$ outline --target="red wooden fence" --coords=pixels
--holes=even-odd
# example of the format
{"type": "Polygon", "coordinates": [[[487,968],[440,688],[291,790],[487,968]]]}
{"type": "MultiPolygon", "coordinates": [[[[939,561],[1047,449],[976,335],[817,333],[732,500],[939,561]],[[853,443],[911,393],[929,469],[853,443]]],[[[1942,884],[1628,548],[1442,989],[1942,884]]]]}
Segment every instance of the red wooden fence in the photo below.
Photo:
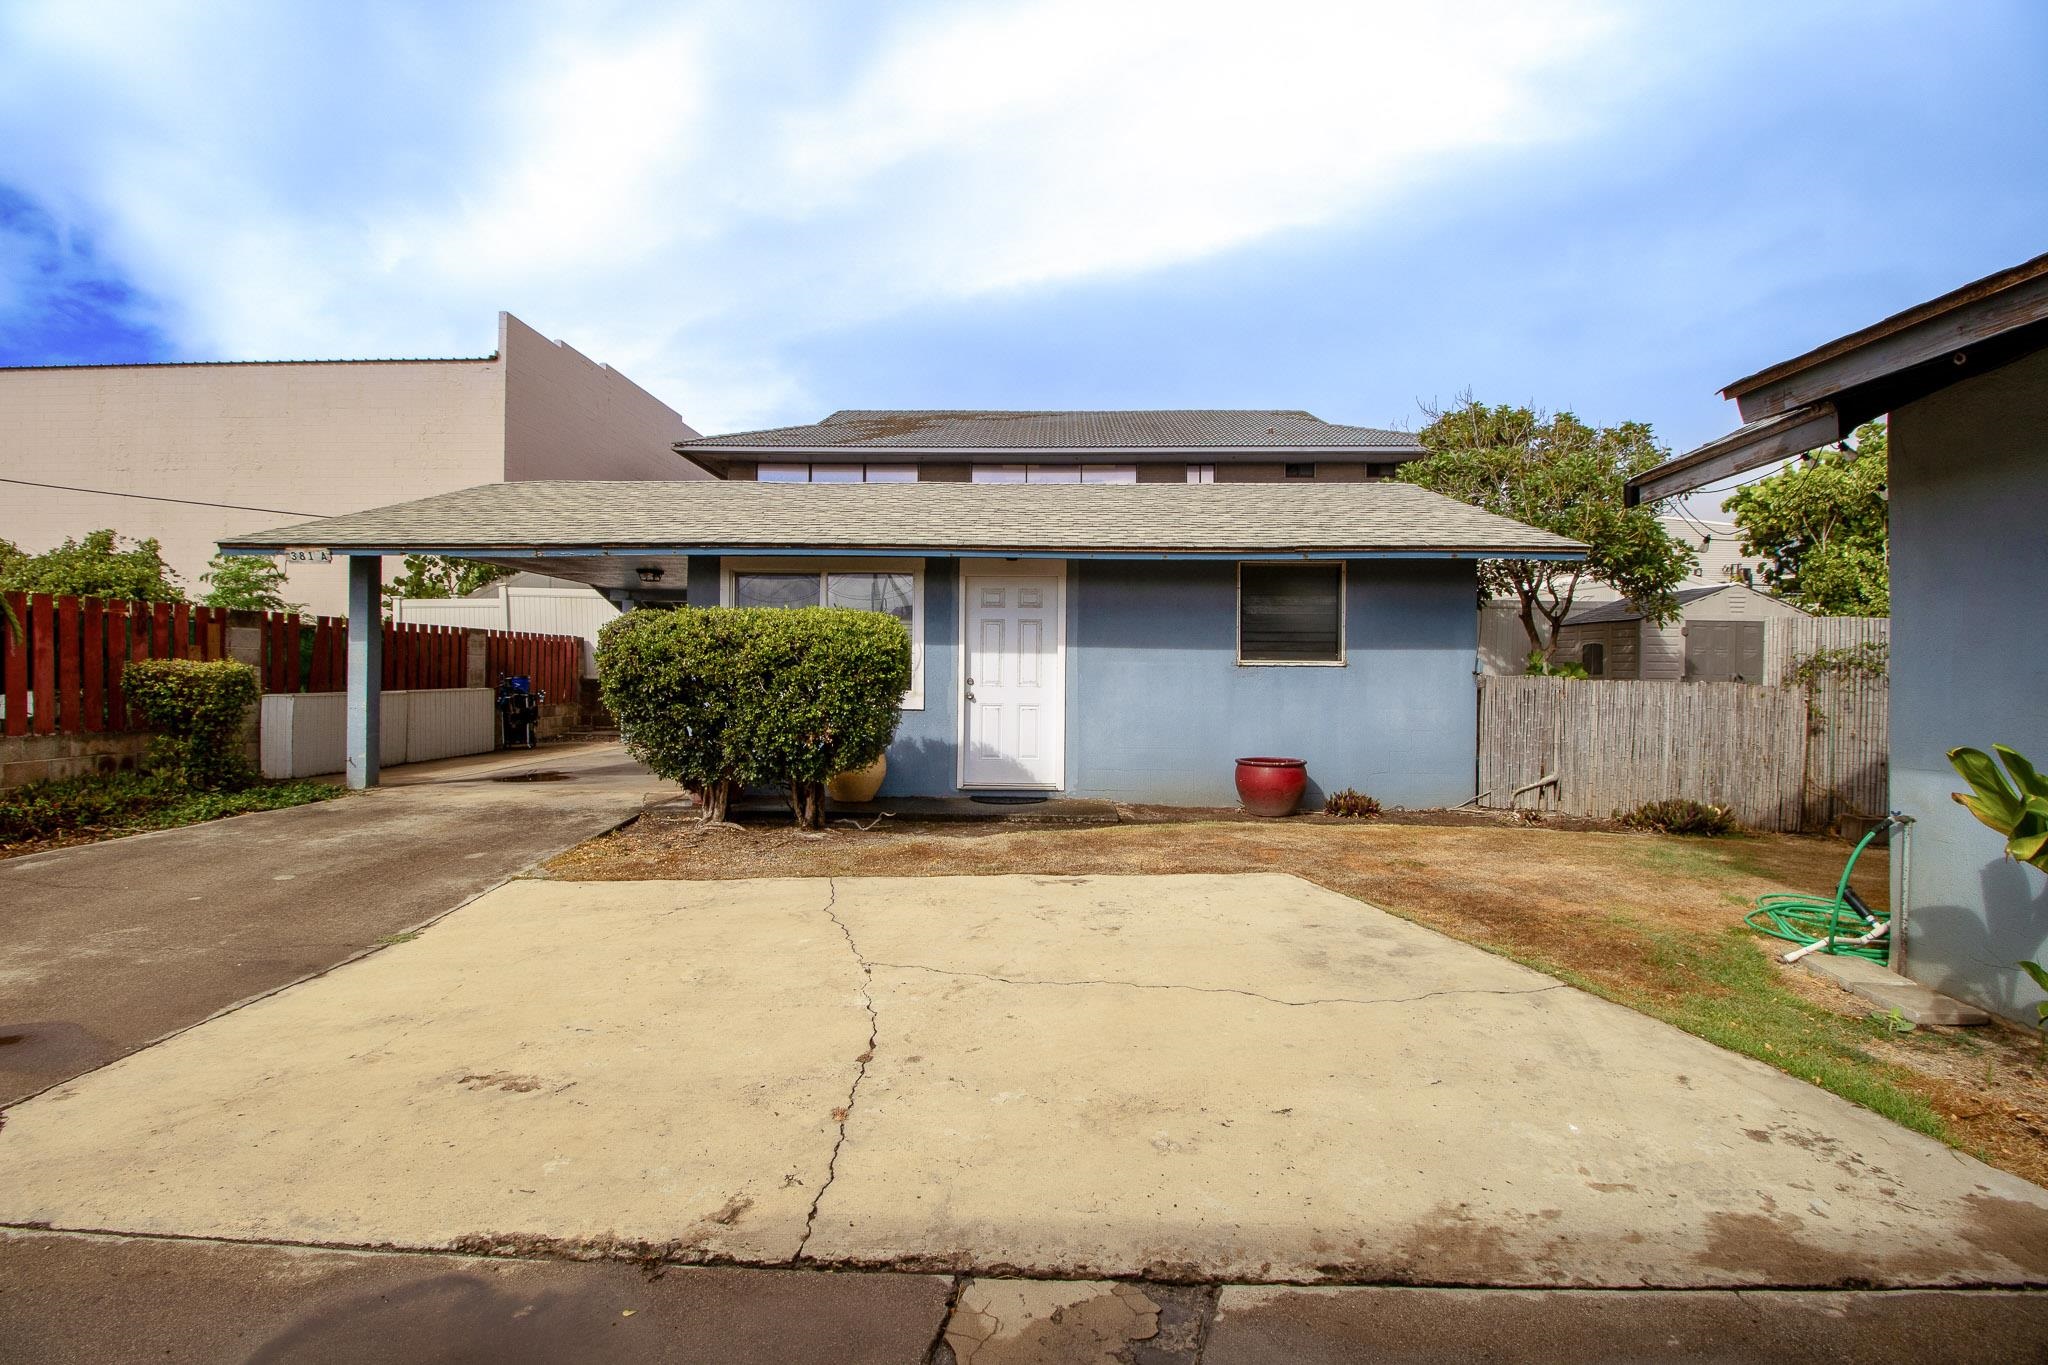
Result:
{"type": "MultiPolygon", "coordinates": [[[[126,731],[131,723],[119,680],[128,661],[151,658],[219,659],[227,656],[228,610],[201,606],[6,593],[4,597],[20,627],[19,633],[0,616],[0,735],[126,731]]],[[[274,613],[235,613],[244,622],[254,619],[261,643],[261,676],[265,692],[345,691],[347,667],[346,618],[274,613]]],[[[384,627],[382,686],[387,690],[466,687],[469,632],[464,628],[387,622],[384,627]]],[[[580,686],[580,638],[486,631],[486,685],[494,687],[505,676],[526,675],[553,700],[574,700],[580,686]]]]}

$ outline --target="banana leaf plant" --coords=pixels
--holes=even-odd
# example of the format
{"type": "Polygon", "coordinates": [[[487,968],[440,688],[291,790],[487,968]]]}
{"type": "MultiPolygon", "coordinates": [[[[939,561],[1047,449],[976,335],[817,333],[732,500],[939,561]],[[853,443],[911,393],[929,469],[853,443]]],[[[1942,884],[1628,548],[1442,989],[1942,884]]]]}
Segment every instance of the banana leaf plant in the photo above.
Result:
{"type": "MultiPolygon", "coordinates": [[[[1971,793],[1952,793],[1952,798],[1971,812],[1978,820],[2005,837],[2008,856],[2048,873],[2048,780],[2027,759],[2004,745],[1993,746],[2006,771],[2002,773],[1997,762],[1979,750],[1965,747],[1948,751],[1949,762],[1971,786],[1971,793]]],[[[2017,964],[2043,992],[2048,992],[2048,970],[2035,961],[2022,961],[2017,964]]],[[[2048,1000],[2036,1004],[2037,1018],[2044,1028],[2044,1046],[2048,1046],[2048,1000]]]]}
{"type": "Polygon", "coordinates": [[[2048,777],[2044,777],[2027,759],[2004,745],[1993,745],[2007,772],[2001,773],[1998,763],[1980,750],[1965,747],[1948,751],[1948,760],[1973,789],[1968,793],[1952,793],[1952,798],[1971,812],[1979,821],[2005,837],[2008,856],[2048,873],[2048,777]]]}

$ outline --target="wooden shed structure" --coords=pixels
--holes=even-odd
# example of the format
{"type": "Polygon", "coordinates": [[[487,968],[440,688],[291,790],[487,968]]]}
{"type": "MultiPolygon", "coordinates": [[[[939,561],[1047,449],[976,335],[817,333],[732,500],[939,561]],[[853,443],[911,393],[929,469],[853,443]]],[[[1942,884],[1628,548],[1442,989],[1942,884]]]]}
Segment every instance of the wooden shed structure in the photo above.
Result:
{"type": "Polygon", "coordinates": [[[1560,630],[1555,662],[1578,662],[1596,679],[1766,682],[1766,634],[1768,622],[1807,619],[1808,612],[1743,584],[1727,584],[1679,590],[1680,616],[1662,626],[1646,619],[1642,609],[1624,599],[1576,607],[1560,630]]]}

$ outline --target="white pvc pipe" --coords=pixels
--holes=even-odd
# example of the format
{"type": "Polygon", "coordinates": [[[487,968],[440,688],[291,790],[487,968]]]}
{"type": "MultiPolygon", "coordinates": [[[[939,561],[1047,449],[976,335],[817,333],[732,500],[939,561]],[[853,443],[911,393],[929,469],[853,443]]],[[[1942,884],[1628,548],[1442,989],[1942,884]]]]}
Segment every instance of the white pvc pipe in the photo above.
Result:
{"type": "Polygon", "coordinates": [[[1889,928],[1889,921],[1881,923],[1864,935],[1854,938],[1820,939],[1780,955],[1780,961],[1788,964],[1796,962],[1808,955],[1824,948],[1832,943],[1860,946],[1869,944],[1886,934],[1889,928]]]}

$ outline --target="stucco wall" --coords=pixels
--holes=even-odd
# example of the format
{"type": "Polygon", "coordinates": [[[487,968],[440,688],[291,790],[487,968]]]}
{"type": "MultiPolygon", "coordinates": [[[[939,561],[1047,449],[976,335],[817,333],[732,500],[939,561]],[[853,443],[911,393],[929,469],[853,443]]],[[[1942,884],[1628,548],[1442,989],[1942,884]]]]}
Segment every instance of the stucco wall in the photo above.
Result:
{"type": "Polygon", "coordinates": [[[549,478],[620,479],[703,479],[711,476],[674,453],[672,443],[699,435],[681,416],[619,372],[589,359],[571,346],[551,340],[511,315],[500,314],[500,352],[506,369],[503,476],[506,480],[549,478]]]}
{"type": "MultiPolygon", "coordinates": [[[[155,536],[191,596],[207,591],[200,579],[220,537],[353,511],[499,479],[502,468],[502,366],[493,360],[442,362],[233,364],[94,367],[0,371],[0,475],[98,490],[104,493],[0,485],[0,536],[34,552],[105,526],[129,537],[155,536]]],[[[347,568],[338,563],[293,569],[290,596],[325,614],[344,610],[347,568]]]]}
{"type": "MultiPolygon", "coordinates": [[[[670,443],[694,434],[677,414],[620,375],[501,313],[498,358],[454,361],[324,362],[79,367],[0,371],[0,475],[107,492],[83,493],[0,484],[0,536],[36,552],[103,526],[129,537],[155,536],[192,597],[207,591],[201,577],[220,537],[378,506],[503,479],[545,477],[648,479],[707,477],[673,454],[670,443]]],[[[338,563],[293,568],[288,596],[322,615],[345,611],[346,567],[338,563]]]]}
{"type": "MultiPolygon", "coordinates": [[[[1937,988],[2018,1019],[2030,1019],[2041,995],[2012,964],[2021,959],[2048,960],[2048,876],[2001,858],[2001,841],[1948,797],[1963,785],[1944,758],[1949,748],[2003,743],[2048,766],[2048,644],[2033,622],[2032,589],[2048,579],[2048,353],[2039,353],[1900,409],[1891,418],[1891,794],[1893,805],[1918,821],[1912,828],[1907,973],[1937,988]]],[[[1894,857],[1894,897],[1900,895],[1901,860],[1894,857]]]]}

